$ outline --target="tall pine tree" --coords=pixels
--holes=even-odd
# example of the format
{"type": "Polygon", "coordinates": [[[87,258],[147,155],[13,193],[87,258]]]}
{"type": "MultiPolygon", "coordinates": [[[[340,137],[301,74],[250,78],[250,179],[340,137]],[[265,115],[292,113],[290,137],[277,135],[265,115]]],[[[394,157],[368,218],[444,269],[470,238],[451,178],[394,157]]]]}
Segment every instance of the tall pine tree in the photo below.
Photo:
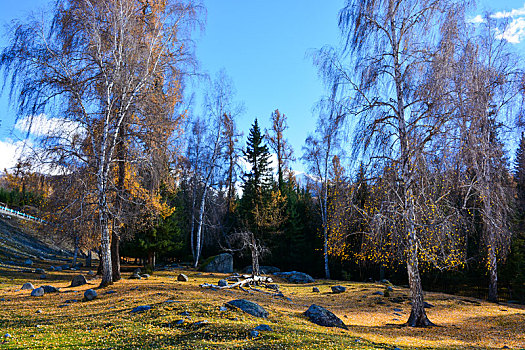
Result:
{"type": "Polygon", "coordinates": [[[244,153],[246,161],[250,164],[251,168],[249,172],[244,174],[243,195],[243,200],[245,207],[249,212],[263,205],[265,198],[269,193],[271,189],[272,177],[272,172],[269,161],[270,155],[268,147],[263,143],[264,138],[258,125],[257,118],[251,128],[247,142],[247,147],[244,153]]]}

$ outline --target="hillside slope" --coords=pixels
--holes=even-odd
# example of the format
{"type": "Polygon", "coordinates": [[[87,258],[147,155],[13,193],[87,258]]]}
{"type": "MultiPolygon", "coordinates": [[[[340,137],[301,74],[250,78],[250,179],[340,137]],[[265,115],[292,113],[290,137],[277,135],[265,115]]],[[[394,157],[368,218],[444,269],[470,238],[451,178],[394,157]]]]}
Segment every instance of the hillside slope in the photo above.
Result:
{"type": "Polygon", "coordinates": [[[0,261],[12,265],[24,265],[25,260],[29,259],[34,260],[50,261],[55,260],[61,260],[61,258],[71,256],[71,253],[56,244],[48,237],[43,236],[39,230],[37,224],[24,221],[13,218],[11,219],[0,218],[0,261]]]}

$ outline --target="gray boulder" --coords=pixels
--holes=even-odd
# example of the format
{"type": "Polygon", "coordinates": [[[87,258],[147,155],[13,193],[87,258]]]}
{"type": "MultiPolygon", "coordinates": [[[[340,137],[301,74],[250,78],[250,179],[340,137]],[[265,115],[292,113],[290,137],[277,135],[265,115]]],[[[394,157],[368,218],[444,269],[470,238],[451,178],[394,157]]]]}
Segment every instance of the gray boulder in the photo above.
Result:
{"type": "Polygon", "coordinates": [[[31,293],[31,296],[36,297],[42,297],[45,293],[44,289],[41,287],[39,288],[33,289],[31,293]]]}
{"type": "Polygon", "coordinates": [[[306,283],[312,283],[316,281],[309,275],[305,273],[294,271],[290,271],[292,272],[278,272],[273,274],[277,276],[281,277],[287,280],[288,282],[293,283],[303,284],[306,283]]]}
{"type": "Polygon", "coordinates": [[[97,298],[97,294],[95,290],[91,289],[89,289],[84,292],[84,298],[88,301],[95,300],[93,299],[97,298]]]}
{"type": "Polygon", "coordinates": [[[26,283],[25,282],[21,288],[21,290],[34,290],[35,288],[33,284],[29,282],[26,283]]]}
{"type": "Polygon", "coordinates": [[[74,276],[71,283],[71,287],[76,287],[81,286],[87,284],[87,282],[86,278],[82,275],[78,275],[74,276]]]}
{"type": "Polygon", "coordinates": [[[253,316],[258,317],[267,318],[269,314],[266,310],[259,305],[253,302],[243,299],[236,299],[238,300],[233,300],[226,303],[226,305],[233,308],[237,308],[253,316]]]}
{"type": "Polygon", "coordinates": [[[329,327],[336,327],[344,329],[348,329],[341,319],[340,319],[328,310],[318,305],[312,304],[305,313],[309,320],[314,323],[322,326],[329,327]]]}
{"type": "Polygon", "coordinates": [[[228,253],[224,253],[209,258],[205,261],[201,267],[201,270],[205,272],[231,273],[233,272],[233,256],[228,253]]]}
{"type": "Polygon", "coordinates": [[[35,271],[36,274],[45,274],[45,273],[44,269],[40,268],[36,268],[35,271]]]}
{"type": "Polygon", "coordinates": [[[185,274],[181,273],[177,276],[177,280],[183,282],[187,282],[189,280],[187,276],[185,274]]]}
{"type": "Polygon", "coordinates": [[[318,287],[314,286],[312,289],[312,292],[317,293],[321,292],[320,291],[318,287]]]}
{"type": "Polygon", "coordinates": [[[47,293],[58,293],[59,291],[59,289],[53,286],[49,285],[44,285],[40,287],[43,288],[46,294],[47,293]]]}
{"type": "Polygon", "coordinates": [[[218,281],[218,286],[223,287],[229,286],[228,285],[228,281],[224,280],[226,279],[222,279],[218,281]]]}
{"type": "Polygon", "coordinates": [[[346,287],[338,285],[337,286],[333,286],[331,287],[332,293],[342,293],[346,291],[346,287]]]}

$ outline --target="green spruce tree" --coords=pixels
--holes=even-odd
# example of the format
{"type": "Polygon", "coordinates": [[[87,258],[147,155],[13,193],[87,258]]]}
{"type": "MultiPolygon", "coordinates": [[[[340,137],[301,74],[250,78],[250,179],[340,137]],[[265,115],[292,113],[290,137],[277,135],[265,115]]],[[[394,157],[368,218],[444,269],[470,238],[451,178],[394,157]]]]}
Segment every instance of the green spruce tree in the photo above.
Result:
{"type": "Polygon", "coordinates": [[[246,161],[250,164],[251,168],[244,176],[242,208],[248,222],[249,226],[257,232],[259,228],[255,221],[255,211],[262,209],[271,190],[272,178],[272,172],[269,161],[270,155],[267,145],[263,144],[264,138],[258,125],[257,118],[251,128],[247,142],[247,146],[244,154],[246,161]]]}

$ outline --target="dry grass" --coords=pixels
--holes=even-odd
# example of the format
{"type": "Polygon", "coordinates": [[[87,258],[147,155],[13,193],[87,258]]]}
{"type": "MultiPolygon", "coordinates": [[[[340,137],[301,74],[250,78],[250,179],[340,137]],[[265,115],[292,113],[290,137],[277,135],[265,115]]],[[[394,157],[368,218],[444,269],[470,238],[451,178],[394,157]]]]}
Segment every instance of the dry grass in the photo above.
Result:
{"type": "Polygon", "coordinates": [[[33,275],[22,275],[6,268],[0,268],[0,298],[7,299],[0,302],[0,336],[9,333],[12,337],[0,344],[0,348],[13,349],[151,349],[155,348],[178,349],[390,349],[397,347],[404,349],[500,349],[506,346],[512,349],[525,348],[525,307],[513,305],[498,305],[477,300],[429,292],[425,299],[435,307],[427,309],[429,317],[438,327],[419,329],[403,327],[411,308],[407,300],[408,293],[406,289],[395,287],[389,298],[371,294],[386,289],[381,284],[322,281],[306,285],[295,285],[278,281],[285,296],[292,299],[274,298],[258,293],[250,294],[237,290],[209,290],[198,287],[202,283],[215,283],[223,276],[219,274],[202,274],[192,271],[185,272],[190,278],[189,282],[179,282],[175,279],[179,271],[161,272],[146,280],[123,280],[106,289],[97,290],[100,297],[91,302],[64,302],[73,299],[82,299],[83,293],[87,288],[96,288],[100,280],[91,280],[88,285],[75,288],[67,287],[75,272],[49,272],[47,281],[35,280],[33,275]],[[349,327],[348,331],[317,326],[309,322],[302,314],[312,302],[326,307],[340,317],[349,327]],[[235,310],[220,311],[220,307],[228,300],[243,298],[257,302],[271,312],[268,320],[259,319],[235,310]],[[30,291],[18,290],[26,280],[36,285],[49,284],[62,288],[59,294],[48,294],[41,298],[30,297],[30,291]],[[259,337],[250,340],[249,331],[261,323],[270,325],[274,332],[261,332],[259,337]],[[331,286],[339,283],[347,287],[346,293],[335,295],[329,292],[331,286]],[[133,307],[146,304],[152,306],[152,310],[142,313],[129,313],[133,307]],[[322,293],[312,293],[312,286],[318,286],[322,293]],[[190,316],[180,316],[182,311],[188,311],[190,316]],[[394,307],[403,310],[395,315],[394,307]],[[195,323],[204,320],[208,322],[200,325],[195,323]],[[178,325],[176,321],[183,319],[184,323],[178,325]],[[111,289],[115,294],[104,294],[111,289]]]}

